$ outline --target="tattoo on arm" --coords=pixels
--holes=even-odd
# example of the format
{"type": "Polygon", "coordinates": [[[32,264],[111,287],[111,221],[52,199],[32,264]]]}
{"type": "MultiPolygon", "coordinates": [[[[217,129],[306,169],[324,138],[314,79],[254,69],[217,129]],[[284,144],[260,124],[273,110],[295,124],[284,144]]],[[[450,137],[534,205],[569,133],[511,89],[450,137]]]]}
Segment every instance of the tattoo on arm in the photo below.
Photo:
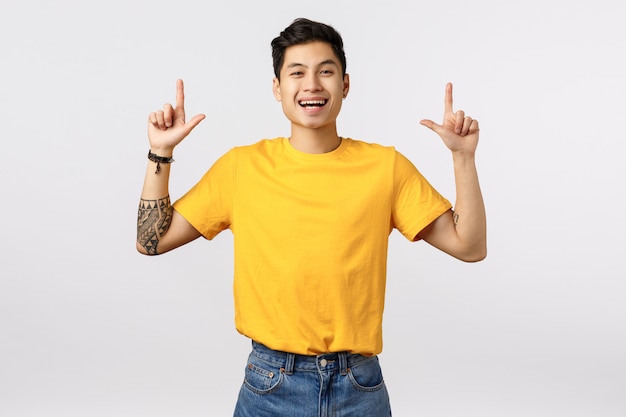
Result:
{"type": "Polygon", "coordinates": [[[145,249],[148,254],[153,255],[158,254],[157,249],[161,236],[167,231],[172,221],[173,209],[171,205],[169,195],[163,198],[156,200],[149,200],[141,199],[139,204],[137,226],[137,239],[139,244],[145,249]]]}

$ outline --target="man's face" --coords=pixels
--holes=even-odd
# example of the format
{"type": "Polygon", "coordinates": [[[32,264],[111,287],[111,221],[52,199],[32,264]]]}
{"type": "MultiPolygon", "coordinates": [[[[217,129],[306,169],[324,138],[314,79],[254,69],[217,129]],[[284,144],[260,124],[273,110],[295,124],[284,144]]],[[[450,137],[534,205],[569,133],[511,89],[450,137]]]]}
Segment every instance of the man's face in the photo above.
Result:
{"type": "Polygon", "coordinates": [[[342,70],[341,65],[329,44],[324,42],[311,42],[304,44],[296,45],[286,48],[284,62],[280,72],[280,80],[274,79],[273,89],[276,99],[281,102],[284,113],[293,125],[310,129],[315,129],[334,126],[342,104],[342,100],[347,95],[349,87],[349,75],[342,76],[342,70]]]}

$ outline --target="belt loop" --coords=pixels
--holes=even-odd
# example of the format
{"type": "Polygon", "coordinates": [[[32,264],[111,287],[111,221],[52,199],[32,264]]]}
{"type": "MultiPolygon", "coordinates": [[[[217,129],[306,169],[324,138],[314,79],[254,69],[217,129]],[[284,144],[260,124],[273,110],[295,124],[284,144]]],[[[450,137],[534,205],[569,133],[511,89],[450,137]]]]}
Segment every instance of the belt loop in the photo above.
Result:
{"type": "Polygon", "coordinates": [[[292,375],[294,370],[295,354],[291,353],[286,353],[285,374],[290,375],[292,375]]]}
{"type": "Polygon", "coordinates": [[[338,352],[339,366],[340,374],[344,376],[348,373],[347,356],[348,355],[344,352],[340,352],[339,354],[338,352]]]}

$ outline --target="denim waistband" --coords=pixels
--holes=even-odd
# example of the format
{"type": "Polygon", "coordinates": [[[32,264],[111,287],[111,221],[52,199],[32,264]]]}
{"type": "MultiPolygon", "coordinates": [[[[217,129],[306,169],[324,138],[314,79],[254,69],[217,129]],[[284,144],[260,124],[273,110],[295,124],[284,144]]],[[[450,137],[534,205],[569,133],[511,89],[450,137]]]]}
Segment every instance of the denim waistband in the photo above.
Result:
{"type": "Polygon", "coordinates": [[[302,355],[273,350],[260,343],[253,341],[252,344],[253,349],[252,354],[261,360],[281,368],[285,373],[289,375],[296,371],[317,371],[321,370],[328,371],[338,370],[341,375],[346,375],[350,367],[370,358],[362,355],[349,353],[345,352],[329,353],[318,355],[302,355]]]}

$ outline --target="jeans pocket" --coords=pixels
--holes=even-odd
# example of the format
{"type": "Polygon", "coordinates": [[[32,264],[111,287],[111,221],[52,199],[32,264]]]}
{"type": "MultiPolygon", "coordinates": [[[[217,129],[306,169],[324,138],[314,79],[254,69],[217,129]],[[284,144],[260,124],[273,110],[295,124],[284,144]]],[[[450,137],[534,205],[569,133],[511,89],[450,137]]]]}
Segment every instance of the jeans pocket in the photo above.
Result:
{"type": "Polygon", "coordinates": [[[258,394],[267,394],[277,389],[283,381],[284,375],[280,368],[276,367],[260,362],[249,360],[245,370],[244,385],[252,391],[258,394]]]}
{"type": "Polygon", "coordinates": [[[379,364],[378,358],[375,356],[367,358],[362,361],[355,364],[349,368],[348,376],[354,388],[361,391],[373,392],[382,389],[384,386],[382,371],[379,364]]]}

